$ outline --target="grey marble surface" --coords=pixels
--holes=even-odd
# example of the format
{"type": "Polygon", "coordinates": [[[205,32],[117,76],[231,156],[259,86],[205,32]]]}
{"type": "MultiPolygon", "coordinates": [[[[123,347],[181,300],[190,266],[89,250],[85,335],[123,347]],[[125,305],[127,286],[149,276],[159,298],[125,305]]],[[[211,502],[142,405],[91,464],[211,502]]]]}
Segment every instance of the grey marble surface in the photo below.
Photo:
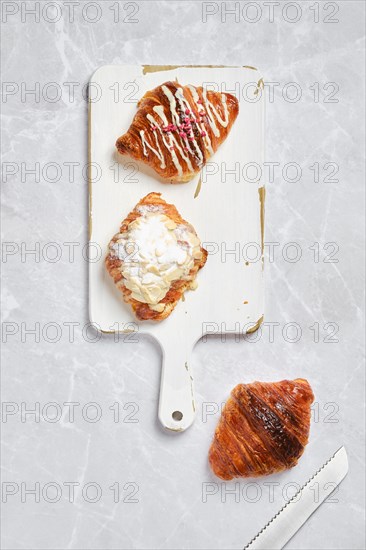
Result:
{"type": "Polygon", "coordinates": [[[2,216],[3,259],[2,450],[2,544],[4,549],[153,549],[242,548],[284,503],[298,483],[304,482],[343,443],[351,460],[349,474],[332,500],[323,505],[287,545],[293,549],[364,549],[364,370],[363,355],[364,213],[363,132],[364,64],[364,2],[297,2],[295,6],[275,5],[272,23],[268,5],[257,2],[261,11],[243,1],[238,14],[224,17],[222,3],[183,2],[119,2],[94,2],[75,2],[72,22],[69,3],[2,2],[3,153],[2,216]],[[112,64],[235,64],[260,67],[266,82],[275,83],[273,101],[266,94],[267,127],[266,160],[277,164],[272,179],[268,173],[265,241],[276,244],[273,258],[267,245],[265,323],[256,341],[212,338],[195,346],[193,360],[198,413],[194,427],[176,437],[162,432],[156,419],[161,357],[155,342],[138,336],[137,342],[115,341],[112,335],[99,336],[88,329],[87,264],[82,253],[87,242],[87,106],[81,91],[99,65],[112,64]],[[207,465],[207,450],[219,415],[217,410],[237,382],[303,377],[309,380],[316,396],[309,444],[299,465],[292,471],[247,485],[253,480],[223,483],[213,477],[207,465]],[[289,262],[288,242],[295,242],[302,255],[298,262],[289,262]],[[287,163],[297,163],[303,171],[297,180],[287,163]],[[296,323],[302,334],[296,343],[289,323],[296,323]],[[26,10],[39,3],[39,22],[26,10]],[[24,92],[38,88],[39,97],[24,92]],[[277,323],[271,339],[269,323],[277,323]],[[69,243],[76,243],[72,259],[69,243]],[[295,91],[302,98],[292,103],[295,91]],[[273,482],[273,499],[267,482],[273,482]]]}

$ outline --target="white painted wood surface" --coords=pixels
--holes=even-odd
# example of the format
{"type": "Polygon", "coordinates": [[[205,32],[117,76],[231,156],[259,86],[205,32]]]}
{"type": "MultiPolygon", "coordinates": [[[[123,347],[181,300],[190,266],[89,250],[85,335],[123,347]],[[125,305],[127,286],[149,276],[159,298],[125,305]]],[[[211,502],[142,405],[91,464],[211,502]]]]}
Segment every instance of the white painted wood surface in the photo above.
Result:
{"type": "Polygon", "coordinates": [[[138,334],[151,334],[162,346],[163,358],[159,410],[159,418],[162,425],[169,430],[182,431],[189,427],[194,419],[194,396],[190,357],[195,343],[205,334],[232,333],[244,333],[253,328],[263,316],[263,278],[261,208],[261,200],[264,130],[264,101],[262,90],[255,87],[261,78],[258,71],[248,68],[184,67],[147,73],[142,66],[103,66],[92,76],[90,91],[89,155],[92,165],[90,179],[90,240],[94,257],[100,251],[99,260],[89,262],[89,309],[90,319],[97,329],[107,332],[136,330],[138,334]],[[206,264],[198,275],[198,289],[185,293],[185,301],[181,301],[168,319],[158,323],[136,321],[129,305],[124,303],[104,265],[108,242],[119,229],[121,222],[142,197],[153,191],[160,192],[166,201],[175,205],[183,218],[192,223],[209,254],[206,264]],[[155,174],[128,158],[119,156],[115,150],[115,140],[127,130],[136,111],[136,104],[146,91],[167,81],[177,79],[182,84],[204,85],[220,91],[235,92],[240,101],[239,115],[227,139],[214,156],[206,169],[191,182],[173,185],[161,183],[155,174]],[[202,181],[199,195],[195,197],[200,176],[202,181]]]}

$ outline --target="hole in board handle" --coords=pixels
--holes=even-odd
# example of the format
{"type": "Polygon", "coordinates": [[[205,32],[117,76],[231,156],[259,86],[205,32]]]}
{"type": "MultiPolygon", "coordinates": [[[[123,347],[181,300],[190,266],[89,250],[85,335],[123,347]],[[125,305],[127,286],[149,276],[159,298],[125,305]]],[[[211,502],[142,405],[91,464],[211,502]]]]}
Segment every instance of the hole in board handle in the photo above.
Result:
{"type": "Polygon", "coordinates": [[[172,414],[172,418],[176,421],[181,421],[183,417],[183,416],[182,412],[178,411],[174,411],[172,414]]]}

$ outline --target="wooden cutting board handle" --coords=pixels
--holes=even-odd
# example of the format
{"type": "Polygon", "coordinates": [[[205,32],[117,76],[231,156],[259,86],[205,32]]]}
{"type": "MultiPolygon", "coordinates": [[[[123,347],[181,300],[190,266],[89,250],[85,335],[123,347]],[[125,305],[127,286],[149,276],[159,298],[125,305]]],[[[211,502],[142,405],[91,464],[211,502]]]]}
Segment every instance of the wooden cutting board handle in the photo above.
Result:
{"type": "Polygon", "coordinates": [[[192,348],[193,348],[192,341],[180,332],[172,332],[169,338],[162,338],[159,334],[159,340],[162,350],[162,366],[158,417],[161,423],[164,428],[176,432],[182,432],[193,424],[195,413],[193,382],[190,365],[192,348]]]}

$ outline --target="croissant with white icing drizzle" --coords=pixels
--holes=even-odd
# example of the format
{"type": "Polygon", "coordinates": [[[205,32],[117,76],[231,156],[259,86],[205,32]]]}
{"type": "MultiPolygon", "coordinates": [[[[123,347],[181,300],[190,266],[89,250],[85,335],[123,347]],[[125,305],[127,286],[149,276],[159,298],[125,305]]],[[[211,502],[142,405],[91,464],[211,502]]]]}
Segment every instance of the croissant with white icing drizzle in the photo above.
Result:
{"type": "Polygon", "coordinates": [[[122,223],[119,232],[110,241],[106,263],[106,267],[126,302],[130,304],[138,320],[149,320],[160,321],[169,316],[186,290],[196,288],[196,277],[198,272],[205,264],[207,257],[207,251],[201,247],[200,241],[193,227],[181,217],[174,205],[166,203],[158,193],[151,193],[139,201],[139,202],[122,223]]]}
{"type": "Polygon", "coordinates": [[[146,93],[138,103],[138,110],[127,133],[121,136],[115,144],[120,154],[126,154],[149,165],[164,179],[174,183],[189,181],[198,173],[226,138],[238,114],[239,108],[238,100],[231,94],[214,92],[190,85],[183,86],[176,82],[169,81],[146,93]]]}
{"type": "Polygon", "coordinates": [[[222,413],[209,453],[209,459],[213,472],[222,479],[229,480],[236,477],[256,477],[276,473],[294,467],[301,456],[308,441],[311,413],[310,406],[315,398],[308,382],[302,378],[291,381],[286,380],[274,383],[255,382],[251,384],[239,384],[232,391],[222,413]]]}

